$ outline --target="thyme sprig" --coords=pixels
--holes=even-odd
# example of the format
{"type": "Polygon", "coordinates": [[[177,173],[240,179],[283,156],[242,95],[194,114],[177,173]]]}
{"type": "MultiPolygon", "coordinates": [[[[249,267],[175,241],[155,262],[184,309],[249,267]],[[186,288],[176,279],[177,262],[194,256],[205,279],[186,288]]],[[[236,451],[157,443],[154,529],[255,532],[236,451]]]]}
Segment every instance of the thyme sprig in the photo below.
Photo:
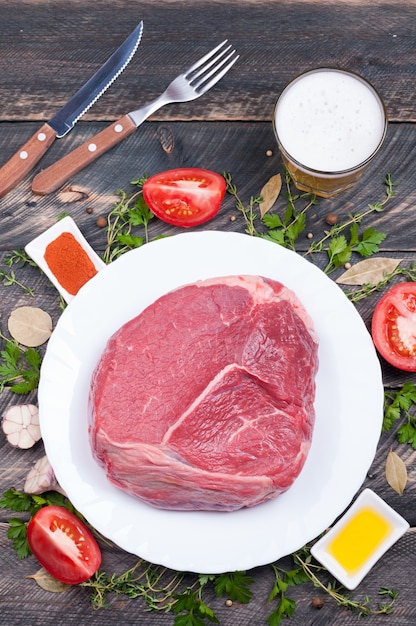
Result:
{"type": "Polygon", "coordinates": [[[245,232],[252,236],[259,236],[260,234],[257,230],[255,224],[259,217],[256,211],[256,207],[260,204],[262,200],[261,196],[251,196],[247,206],[245,204],[242,200],[237,190],[237,188],[232,181],[232,177],[230,173],[223,172],[223,176],[226,182],[226,192],[233,196],[236,203],[237,210],[241,212],[243,216],[245,224],[245,232]]]}
{"type": "Polygon", "coordinates": [[[25,285],[17,279],[14,271],[12,270],[8,273],[0,268],[0,278],[5,286],[15,285],[21,288],[27,295],[34,296],[35,294],[33,289],[25,285]]]}
{"type": "Polygon", "coordinates": [[[175,615],[174,624],[178,626],[185,624],[205,624],[205,620],[212,622],[219,623],[215,613],[204,600],[204,591],[208,588],[213,589],[217,597],[225,596],[229,601],[237,601],[243,604],[248,603],[252,596],[250,585],[255,581],[244,572],[236,572],[213,575],[200,574],[191,576],[181,572],[175,572],[165,567],[150,564],[141,558],[133,567],[119,575],[108,576],[105,572],[100,571],[81,585],[92,591],[91,602],[94,608],[99,609],[108,605],[108,596],[113,593],[131,598],[141,597],[145,603],[147,610],[171,612],[175,615]]]}
{"type": "Polygon", "coordinates": [[[302,569],[309,580],[317,587],[328,594],[341,607],[358,612],[359,617],[370,615],[390,614],[393,610],[394,603],[398,596],[398,592],[393,589],[389,589],[385,587],[381,587],[378,594],[389,599],[388,603],[378,603],[377,608],[373,608],[371,599],[368,595],[362,600],[356,600],[351,598],[344,592],[342,587],[335,581],[327,583],[323,582],[318,576],[319,572],[326,572],[325,568],[317,564],[313,563],[310,553],[304,549],[302,555],[302,551],[296,552],[293,556],[294,560],[302,569]]]}
{"type": "Polygon", "coordinates": [[[19,267],[24,267],[22,266],[28,265],[35,268],[39,268],[37,264],[23,249],[18,248],[6,254],[4,258],[4,262],[8,267],[12,267],[14,265],[19,265],[19,267]]]}
{"type": "Polygon", "coordinates": [[[175,601],[173,597],[184,576],[183,574],[158,566],[153,565],[140,559],[133,567],[119,575],[114,574],[110,576],[100,570],[91,578],[81,585],[91,591],[91,604],[96,610],[107,606],[109,593],[113,593],[131,598],[141,597],[145,602],[148,610],[158,610],[169,611],[175,601]]]}
{"type": "MultiPolygon", "coordinates": [[[[38,269],[37,265],[24,250],[18,248],[6,254],[3,260],[5,265],[10,268],[17,264],[21,268],[27,265],[38,269]]],[[[5,286],[9,286],[14,285],[22,289],[27,295],[34,296],[35,294],[34,290],[21,282],[16,277],[15,271],[11,269],[10,273],[0,268],[0,278],[5,286]]]]}
{"type": "Polygon", "coordinates": [[[396,277],[400,276],[404,277],[406,281],[412,282],[416,281],[416,268],[413,263],[408,268],[398,265],[393,272],[387,273],[382,280],[374,284],[368,284],[364,285],[359,289],[345,292],[351,302],[356,303],[365,298],[378,291],[380,291],[396,277]]]}

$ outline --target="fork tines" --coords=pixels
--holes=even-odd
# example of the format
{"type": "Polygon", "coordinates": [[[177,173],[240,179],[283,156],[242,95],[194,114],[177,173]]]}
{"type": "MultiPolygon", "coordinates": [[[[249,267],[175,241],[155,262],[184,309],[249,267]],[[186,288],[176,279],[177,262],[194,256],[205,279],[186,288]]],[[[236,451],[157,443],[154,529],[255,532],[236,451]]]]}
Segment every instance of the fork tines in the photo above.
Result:
{"type": "Polygon", "coordinates": [[[231,45],[226,45],[229,40],[225,40],[200,59],[185,72],[184,76],[196,91],[203,93],[209,89],[225,75],[232,66],[238,60],[239,56],[231,45]]]}

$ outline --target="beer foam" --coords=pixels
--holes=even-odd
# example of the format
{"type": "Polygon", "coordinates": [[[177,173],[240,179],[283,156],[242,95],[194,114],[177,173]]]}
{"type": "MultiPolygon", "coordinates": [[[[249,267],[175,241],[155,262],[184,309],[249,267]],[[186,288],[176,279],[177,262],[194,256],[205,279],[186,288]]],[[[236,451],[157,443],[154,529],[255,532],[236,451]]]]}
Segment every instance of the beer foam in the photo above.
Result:
{"type": "Polygon", "coordinates": [[[275,127],[279,142],[285,151],[299,163],[315,170],[326,172],[335,172],[350,169],[363,163],[377,150],[384,136],[386,119],[383,105],[377,94],[367,82],[352,74],[338,70],[324,69],[307,73],[294,80],[282,93],[275,110],[275,127]]]}

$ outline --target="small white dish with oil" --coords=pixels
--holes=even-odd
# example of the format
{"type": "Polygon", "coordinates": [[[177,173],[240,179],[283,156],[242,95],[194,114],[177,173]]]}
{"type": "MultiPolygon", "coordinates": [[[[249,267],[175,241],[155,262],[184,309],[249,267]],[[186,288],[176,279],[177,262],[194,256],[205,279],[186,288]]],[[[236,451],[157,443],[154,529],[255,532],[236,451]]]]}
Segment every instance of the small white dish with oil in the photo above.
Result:
{"type": "Polygon", "coordinates": [[[406,531],[409,527],[409,523],[402,517],[371,489],[365,489],[358,497],[354,503],[338,522],[311,548],[312,555],[344,586],[350,590],[355,589],[375,564],[384,554],[406,531]]]}

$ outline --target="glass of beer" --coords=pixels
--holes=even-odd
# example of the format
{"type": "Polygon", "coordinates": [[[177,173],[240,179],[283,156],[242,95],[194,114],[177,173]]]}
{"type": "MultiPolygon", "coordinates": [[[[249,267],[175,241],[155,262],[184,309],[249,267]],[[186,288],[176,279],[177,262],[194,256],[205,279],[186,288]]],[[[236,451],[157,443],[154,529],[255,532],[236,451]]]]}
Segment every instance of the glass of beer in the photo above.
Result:
{"type": "Polygon", "coordinates": [[[351,187],[359,178],[365,169],[378,152],[384,140],[387,128],[387,113],[381,97],[372,85],[362,77],[350,71],[332,68],[320,68],[303,73],[294,79],[282,92],[276,104],[273,119],[273,127],[283,162],[297,188],[327,198],[351,187]]]}

